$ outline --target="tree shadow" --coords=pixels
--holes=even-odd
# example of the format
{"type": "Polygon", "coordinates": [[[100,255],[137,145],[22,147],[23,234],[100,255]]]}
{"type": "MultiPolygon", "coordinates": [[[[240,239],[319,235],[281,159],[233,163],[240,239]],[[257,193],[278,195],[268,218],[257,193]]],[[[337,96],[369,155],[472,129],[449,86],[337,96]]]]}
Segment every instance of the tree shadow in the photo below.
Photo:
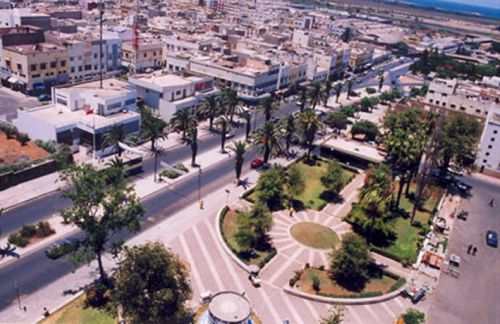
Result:
{"type": "Polygon", "coordinates": [[[241,186],[245,189],[248,189],[250,187],[251,183],[249,182],[249,178],[247,177],[248,178],[238,180],[237,185],[237,186],[241,186]]]}
{"type": "Polygon", "coordinates": [[[328,202],[336,204],[340,204],[344,202],[345,200],[340,194],[330,191],[323,191],[320,195],[319,197],[323,200],[328,202]]]}
{"type": "Polygon", "coordinates": [[[7,242],[7,246],[4,249],[0,248],[0,255],[2,260],[5,257],[11,257],[20,258],[20,255],[14,251],[18,248],[10,245],[12,244],[8,243],[7,242]]]}

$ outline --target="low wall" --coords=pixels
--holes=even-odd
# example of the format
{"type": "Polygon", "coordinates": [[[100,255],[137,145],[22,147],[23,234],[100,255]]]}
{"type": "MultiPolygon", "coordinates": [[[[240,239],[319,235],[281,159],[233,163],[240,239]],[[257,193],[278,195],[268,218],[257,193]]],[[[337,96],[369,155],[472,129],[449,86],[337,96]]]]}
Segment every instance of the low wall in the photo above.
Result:
{"type": "Polygon", "coordinates": [[[54,160],[49,160],[25,169],[13,172],[7,172],[0,175],[0,190],[3,190],[21,183],[43,176],[57,171],[57,162],[54,160]]]}

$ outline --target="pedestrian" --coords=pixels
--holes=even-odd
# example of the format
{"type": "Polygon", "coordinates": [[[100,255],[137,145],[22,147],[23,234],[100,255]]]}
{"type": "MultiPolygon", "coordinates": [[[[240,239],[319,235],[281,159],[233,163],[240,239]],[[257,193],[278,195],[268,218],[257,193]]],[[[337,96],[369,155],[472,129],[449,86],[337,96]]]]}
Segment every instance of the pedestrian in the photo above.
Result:
{"type": "Polygon", "coordinates": [[[293,207],[290,207],[289,210],[289,216],[292,217],[293,217],[293,213],[294,211],[293,207]]]}
{"type": "Polygon", "coordinates": [[[27,311],[27,307],[25,306],[23,306],[23,311],[26,312],[27,311]]]}
{"type": "Polygon", "coordinates": [[[472,250],[472,255],[475,256],[477,251],[477,247],[475,245],[472,250]]]}
{"type": "Polygon", "coordinates": [[[492,198],[489,203],[490,208],[491,207],[494,207],[494,198],[492,198]]]}
{"type": "Polygon", "coordinates": [[[49,318],[50,314],[47,308],[45,306],[43,309],[43,316],[47,318],[48,316],[49,318]]]}
{"type": "Polygon", "coordinates": [[[469,244],[467,251],[468,254],[470,254],[472,248],[472,244],[469,244]]]}

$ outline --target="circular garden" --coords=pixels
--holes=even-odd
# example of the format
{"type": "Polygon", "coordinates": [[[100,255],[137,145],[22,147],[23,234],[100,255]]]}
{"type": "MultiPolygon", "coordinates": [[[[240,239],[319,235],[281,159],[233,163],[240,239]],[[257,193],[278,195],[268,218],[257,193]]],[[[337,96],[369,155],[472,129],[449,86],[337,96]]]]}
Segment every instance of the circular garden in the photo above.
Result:
{"type": "Polygon", "coordinates": [[[338,235],[332,230],[326,226],[311,222],[299,222],[290,227],[290,232],[293,238],[300,243],[309,247],[317,249],[331,249],[336,247],[340,240],[338,235]]]}

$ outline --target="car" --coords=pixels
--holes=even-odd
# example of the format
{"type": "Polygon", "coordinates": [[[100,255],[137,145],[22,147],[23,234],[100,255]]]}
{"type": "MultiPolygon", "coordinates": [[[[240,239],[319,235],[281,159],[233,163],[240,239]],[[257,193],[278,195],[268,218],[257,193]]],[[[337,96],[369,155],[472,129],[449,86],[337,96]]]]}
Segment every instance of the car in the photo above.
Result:
{"type": "Polygon", "coordinates": [[[426,291],[424,288],[420,288],[412,297],[411,299],[412,303],[416,304],[425,297],[426,291]]]}
{"type": "Polygon", "coordinates": [[[467,211],[463,210],[462,210],[458,213],[457,218],[461,220],[466,221],[469,214],[467,211]]]}
{"type": "Polygon", "coordinates": [[[472,186],[466,183],[461,180],[456,180],[455,183],[456,187],[461,190],[463,191],[467,191],[471,189],[472,186]]]}
{"type": "Polygon", "coordinates": [[[225,137],[227,139],[231,138],[235,136],[235,134],[234,130],[231,129],[227,131],[225,137]]]}
{"type": "Polygon", "coordinates": [[[498,233],[492,230],[488,230],[486,234],[486,242],[489,246],[497,248],[498,246],[498,233]]]}
{"type": "Polygon", "coordinates": [[[256,169],[260,167],[264,164],[264,161],[263,160],[259,158],[255,158],[255,159],[251,161],[251,168],[256,169]]]}
{"type": "Polygon", "coordinates": [[[61,240],[57,241],[49,246],[45,251],[46,256],[51,259],[56,259],[72,252],[75,251],[78,245],[78,239],[74,238],[68,238],[61,240]]]}
{"type": "Polygon", "coordinates": [[[49,100],[51,100],[51,96],[48,94],[42,94],[37,97],[37,98],[39,102],[51,101],[49,100]]]}

